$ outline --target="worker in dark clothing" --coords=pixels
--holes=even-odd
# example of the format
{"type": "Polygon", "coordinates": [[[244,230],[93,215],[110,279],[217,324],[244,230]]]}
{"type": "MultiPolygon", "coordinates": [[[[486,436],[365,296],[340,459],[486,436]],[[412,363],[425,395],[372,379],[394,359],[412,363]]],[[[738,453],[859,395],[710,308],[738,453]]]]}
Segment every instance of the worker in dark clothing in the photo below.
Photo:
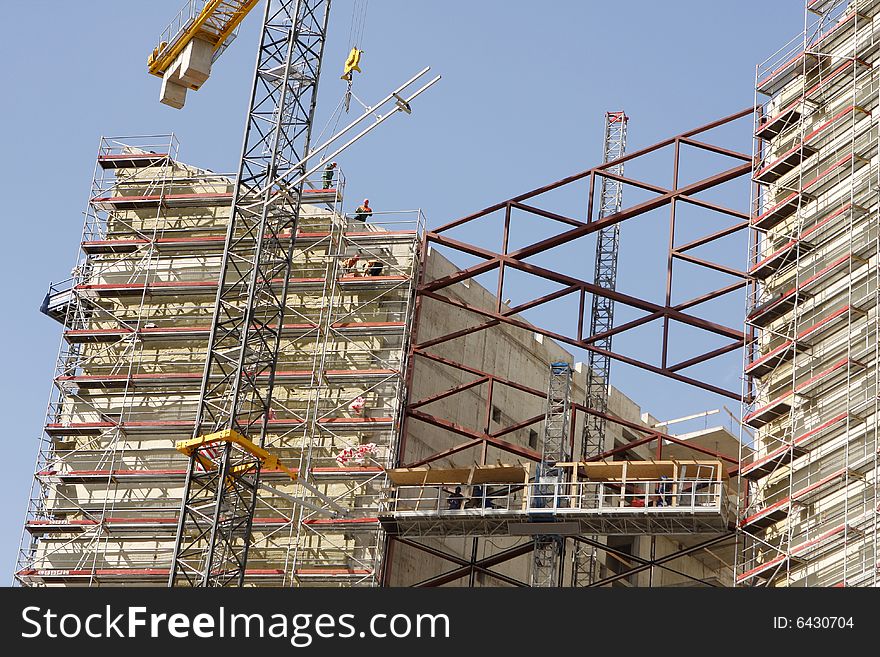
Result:
{"type": "Polygon", "coordinates": [[[323,189],[333,189],[333,181],[335,170],[337,166],[337,162],[329,162],[325,167],[323,173],[323,189]]]}
{"type": "Polygon", "coordinates": [[[461,509],[462,504],[463,500],[463,496],[461,490],[461,486],[456,486],[455,491],[448,496],[447,501],[449,510],[457,510],[461,509]]]}
{"type": "Polygon", "coordinates": [[[483,489],[481,485],[476,485],[472,487],[471,496],[469,500],[466,505],[466,508],[478,508],[482,507],[484,502],[483,497],[483,489]]]}
{"type": "Polygon", "coordinates": [[[672,502],[671,489],[671,483],[666,475],[661,475],[661,481],[657,486],[656,490],[657,496],[657,506],[671,506],[672,502]]]}
{"type": "Polygon", "coordinates": [[[384,267],[384,263],[380,260],[370,260],[368,264],[367,273],[368,276],[381,276],[383,272],[384,267]]]}
{"type": "Polygon", "coordinates": [[[373,212],[369,205],[369,199],[364,199],[363,204],[357,207],[355,211],[354,218],[356,220],[366,223],[368,219],[372,216],[373,212]]]}

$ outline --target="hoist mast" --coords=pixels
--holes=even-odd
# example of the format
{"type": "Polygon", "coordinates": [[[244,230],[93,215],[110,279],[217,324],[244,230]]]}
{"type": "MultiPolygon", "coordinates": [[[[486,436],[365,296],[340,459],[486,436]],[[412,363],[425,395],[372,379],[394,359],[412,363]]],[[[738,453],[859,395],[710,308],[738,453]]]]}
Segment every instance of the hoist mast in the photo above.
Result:
{"type": "MultiPolygon", "coordinates": [[[[572,372],[570,364],[566,362],[555,362],[550,365],[548,390],[545,413],[544,428],[541,450],[542,457],[537,472],[536,483],[547,485],[538,488],[540,495],[535,499],[550,502],[563,479],[563,471],[556,467],[556,463],[568,461],[570,457],[569,431],[570,423],[572,372]]],[[[532,587],[553,587],[561,585],[565,540],[563,536],[549,534],[535,536],[531,580],[532,587]]]]}

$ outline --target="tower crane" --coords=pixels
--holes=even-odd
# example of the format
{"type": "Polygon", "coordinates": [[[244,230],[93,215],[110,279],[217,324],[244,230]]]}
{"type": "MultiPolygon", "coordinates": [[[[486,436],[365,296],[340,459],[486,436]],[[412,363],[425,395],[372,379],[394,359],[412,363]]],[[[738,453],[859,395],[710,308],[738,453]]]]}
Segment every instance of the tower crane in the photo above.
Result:
{"type": "MultiPolygon", "coordinates": [[[[593,343],[603,352],[589,351],[588,361],[586,401],[589,408],[603,412],[607,411],[607,390],[611,359],[605,352],[610,351],[613,336],[604,334],[612,329],[614,314],[614,302],[610,298],[593,294],[590,323],[590,336],[604,335],[593,343]]],[[[618,257],[620,234],[620,224],[616,223],[598,231],[594,275],[594,283],[598,286],[613,291],[616,287],[618,257]]],[[[603,164],[622,158],[625,151],[628,118],[623,111],[606,112],[603,154],[603,164]]],[[[582,459],[602,453],[605,424],[604,416],[588,415],[584,424],[581,449],[582,459]]],[[[621,210],[623,185],[619,180],[603,176],[601,184],[600,204],[598,214],[599,219],[615,214],[621,210]]],[[[619,164],[607,168],[608,173],[622,177],[624,165],[619,164]]]]}
{"type": "MultiPolygon", "coordinates": [[[[439,75],[412,93],[404,90],[428,72],[427,67],[317,148],[310,147],[331,0],[264,0],[263,22],[241,154],[220,269],[218,288],[192,439],[177,442],[177,449],[190,457],[168,586],[239,586],[243,585],[262,467],[280,468],[319,497],[320,493],[305,481],[306,475],[287,468],[264,449],[272,397],[304,180],[323,164],[396,113],[411,113],[411,101],[439,80],[439,75]],[[369,116],[377,120],[314,164],[317,154],[325,151],[369,116]],[[390,103],[390,111],[377,112],[390,103]]],[[[182,108],[187,89],[197,89],[210,75],[211,65],[232,40],[240,23],[259,0],[188,0],[148,58],[149,72],[163,78],[160,102],[182,108]]]]}
{"type": "Polygon", "coordinates": [[[210,76],[212,63],[235,38],[240,24],[251,10],[256,6],[259,0],[188,0],[172,22],[160,36],[158,44],[149,55],[147,62],[149,73],[163,78],[159,101],[177,109],[183,108],[188,89],[197,90],[210,76]]]}
{"type": "MultiPolygon", "coordinates": [[[[610,298],[594,294],[592,300],[589,336],[602,335],[594,344],[600,351],[590,350],[588,356],[586,395],[586,406],[603,415],[586,414],[584,422],[581,445],[581,460],[600,454],[604,449],[605,419],[608,403],[608,388],[611,360],[608,354],[611,348],[612,335],[608,333],[613,327],[614,303],[610,298]]],[[[616,286],[620,231],[620,224],[616,223],[598,231],[594,273],[594,284],[605,289],[614,291],[616,286]]],[[[603,164],[620,159],[625,154],[628,118],[623,111],[606,112],[603,148],[603,164]]],[[[620,212],[622,202],[623,184],[619,179],[602,176],[598,220],[620,212]]],[[[594,570],[595,549],[579,542],[574,552],[572,575],[572,586],[583,586],[591,582],[594,570]]],[[[625,166],[621,163],[608,167],[607,172],[621,177],[625,166]]]]}

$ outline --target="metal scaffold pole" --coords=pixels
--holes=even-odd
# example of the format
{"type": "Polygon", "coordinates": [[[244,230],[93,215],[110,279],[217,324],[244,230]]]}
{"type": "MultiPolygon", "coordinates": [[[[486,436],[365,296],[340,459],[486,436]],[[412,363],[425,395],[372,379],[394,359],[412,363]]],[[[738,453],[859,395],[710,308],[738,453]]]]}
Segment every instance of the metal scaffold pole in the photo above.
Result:
{"type": "MultiPolygon", "coordinates": [[[[614,302],[610,297],[594,294],[592,300],[589,336],[603,335],[592,344],[599,350],[590,350],[588,356],[586,395],[586,406],[601,414],[586,414],[584,422],[581,447],[581,460],[604,452],[605,418],[611,361],[610,357],[612,337],[608,332],[613,328],[614,302]]],[[[615,290],[616,286],[620,229],[620,224],[616,223],[598,231],[594,275],[595,284],[607,290],[615,290]]],[[[625,154],[628,117],[623,111],[606,112],[603,154],[603,163],[613,162],[625,154]]],[[[589,584],[595,576],[595,548],[578,543],[573,555],[572,586],[582,586],[589,584]]],[[[597,220],[618,213],[622,206],[623,183],[618,179],[602,176],[599,208],[597,220]]],[[[623,176],[623,163],[607,167],[607,173],[617,176],[623,176]]]]}
{"type": "MultiPolygon", "coordinates": [[[[302,177],[290,185],[276,174],[301,165],[308,152],[331,0],[267,0],[240,165],[226,240],[193,438],[230,428],[261,447],[265,441],[298,218],[302,191],[302,177]]],[[[260,474],[260,461],[231,441],[219,446],[208,442],[191,453],[168,585],[212,586],[243,585],[260,474]]]]}

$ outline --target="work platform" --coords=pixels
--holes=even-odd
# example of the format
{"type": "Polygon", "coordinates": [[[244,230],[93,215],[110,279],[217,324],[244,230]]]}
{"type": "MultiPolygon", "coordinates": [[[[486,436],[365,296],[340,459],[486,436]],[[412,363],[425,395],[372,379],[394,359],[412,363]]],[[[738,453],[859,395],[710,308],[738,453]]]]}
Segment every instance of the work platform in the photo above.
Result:
{"type": "MultiPolygon", "coordinates": [[[[103,343],[135,338],[142,342],[182,342],[206,340],[210,333],[210,326],[178,326],[147,326],[139,329],[131,328],[97,329],[75,329],[66,331],[64,337],[70,343],[103,343]]],[[[403,322],[362,322],[333,322],[331,329],[343,335],[357,335],[362,333],[372,335],[397,335],[404,327],[403,322]]],[[[302,323],[298,324],[283,324],[281,333],[282,337],[305,337],[319,329],[319,325],[314,323],[302,323]]]]}
{"type": "Polygon", "coordinates": [[[606,461],[556,464],[567,474],[568,481],[551,483],[532,481],[529,467],[516,465],[482,466],[444,470],[424,468],[388,470],[392,487],[380,510],[379,519],[386,532],[400,536],[537,535],[546,534],[569,535],[711,534],[728,531],[731,527],[732,517],[728,497],[727,476],[721,461],[606,461]],[[455,487],[461,487],[463,498],[455,495],[455,487]]]}
{"type": "MultiPolygon", "coordinates": [[[[80,389],[129,389],[147,388],[172,389],[172,394],[177,392],[176,387],[195,387],[200,386],[204,376],[200,370],[188,372],[167,372],[149,373],[58,376],[55,381],[62,385],[73,385],[80,389]]],[[[360,380],[371,381],[379,380],[400,374],[396,369],[351,369],[341,370],[332,369],[318,370],[277,370],[274,374],[274,380],[282,382],[308,382],[314,377],[323,377],[330,381],[360,380]]],[[[269,372],[262,372],[256,378],[269,378],[269,372]]]]}
{"type": "Polygon", "coordinates": [[[798,209],[803,203],[814,200],[837,182],[837,176],[853,174],[862,167],[869,163],[870,159],[862,154],[850,153],[837,160],[805,183],[797,190],[793,191],[781,200],[772,204],[768,209],[752,219],[752,227],[764,231],[770,231],[795,215],[798,209]]]}
{"type": "Polygon", "coordinates": [[[99,154],[97,158],[97,162],[102,169],[116,169],[141,168],[159,166],[165,163],[169,160],[169,153],[135,152],[128,152],[126,153],[111,153],[99,154]]]}
{"type": "MultiPolygon", "coordinates": [[[[211,252],[222,251],[225,241],[225,236],[221,235],[177,237],[150,239],[143,238],[127,239],[86,240],[82,244],[83,251],[89,254],[112,254],[133,253],[145,248],[154,248],[157,252],[171,254],[180,253],[185,254],[198,251],[211,252]]],[[[376,243],[385,244],[412,241],[416,235],[413,231],[345,231],[344,239],[361,243],[376,243]]],[[[297,231],[295,241],[297,246],[309,245],[331,238],[332,232],[297,231]]]]}
{"type": "MultiPolygon", "coordinates": [[[[143,195],[124,195],[120,194],[92,197],[91,204],[94,208],[106,211],[140,210],[154,208],[166,208],[170,209],[181,208],[227,207],[232,205],[234,196],[232,192],[207,192],[203,193],[170,193],[143,195]]],[[[333,204],[341,201],[341,191],[334,188],[325,189],[302,189],[302,202],[309,204],[333,204]]]]}
{"type": "Polygon", "coordinates": [[[811,225],[806,226],[798,235],[794,236],[781,246],[768,253],[762,254],[761,259],[749,269],[749,274],[755,278],[763,281],[783,271],[787,272],[797,264],[800,258],[815,251],[821,244],[834,236],[833,229],[850,218],[850,212],[860,215],[864,212],[863,208],[852,203],[845,203],[843,206],[833,211],[811,225]]]}
{"type": "Polygon", "coordinates": [[[862,252],[856,253],[850,252],[836,258],[801,281],[783,291],[775,293],[771,298],[754,307],[747,316],[747,321],[754,326],[765,328],[778,319],[789,313],[799,299],[809,296],[817,287],[829,284],[838,278],[848,275],[854,281],[859,279],[859,271],[867,262],[864,258],[862,252]]]}
{"type": "MultiPolygon", "coordinates": [[[[51,436],[80,435],[97,435],[116,429],[128,433],[138,433],[156,435],[169,435],[192,434],[194,427],[194,419],[188,420],[167,420],[114,422],[110,421],[48,423],[45,428],[47,434],[51,436]]],[[[381,429],[390,427],[395,419],[391,417],[323,417],[316,420],[317,425],[343,429],[360,428],[381,429]]],[[[307,424],[303,420],[295,418],[283,418],[268,421],[269,430],[285,431],[303,427],[307,424]]]]}
{"type": "MultiPolygon", "coordinates": [[[[108,298],[138,296],[144,295],[150,297],[192,295],[215,296],[218,284],[215,280],[175,280],[171,281],[157,281],[149,283],[107,283],[81,284],[74,287],[76,293],[89,298],[108,298]]],[[[396,275],[380,275],[360,276],[349,275],[339,277],[338,282],[340,286],[355,289],[369,289],[377,287],[388,287],[408,282],[409,277],[396,275]]],[[[320,292],[325,282],[324,278],[314,277],[290,278],[287,283],[287,289],[292,291],[314,289],[320,292]]],[[[285,286],[283,279],[274,279],[270,281],[273,288],[281,289],[285,286]]]]}

